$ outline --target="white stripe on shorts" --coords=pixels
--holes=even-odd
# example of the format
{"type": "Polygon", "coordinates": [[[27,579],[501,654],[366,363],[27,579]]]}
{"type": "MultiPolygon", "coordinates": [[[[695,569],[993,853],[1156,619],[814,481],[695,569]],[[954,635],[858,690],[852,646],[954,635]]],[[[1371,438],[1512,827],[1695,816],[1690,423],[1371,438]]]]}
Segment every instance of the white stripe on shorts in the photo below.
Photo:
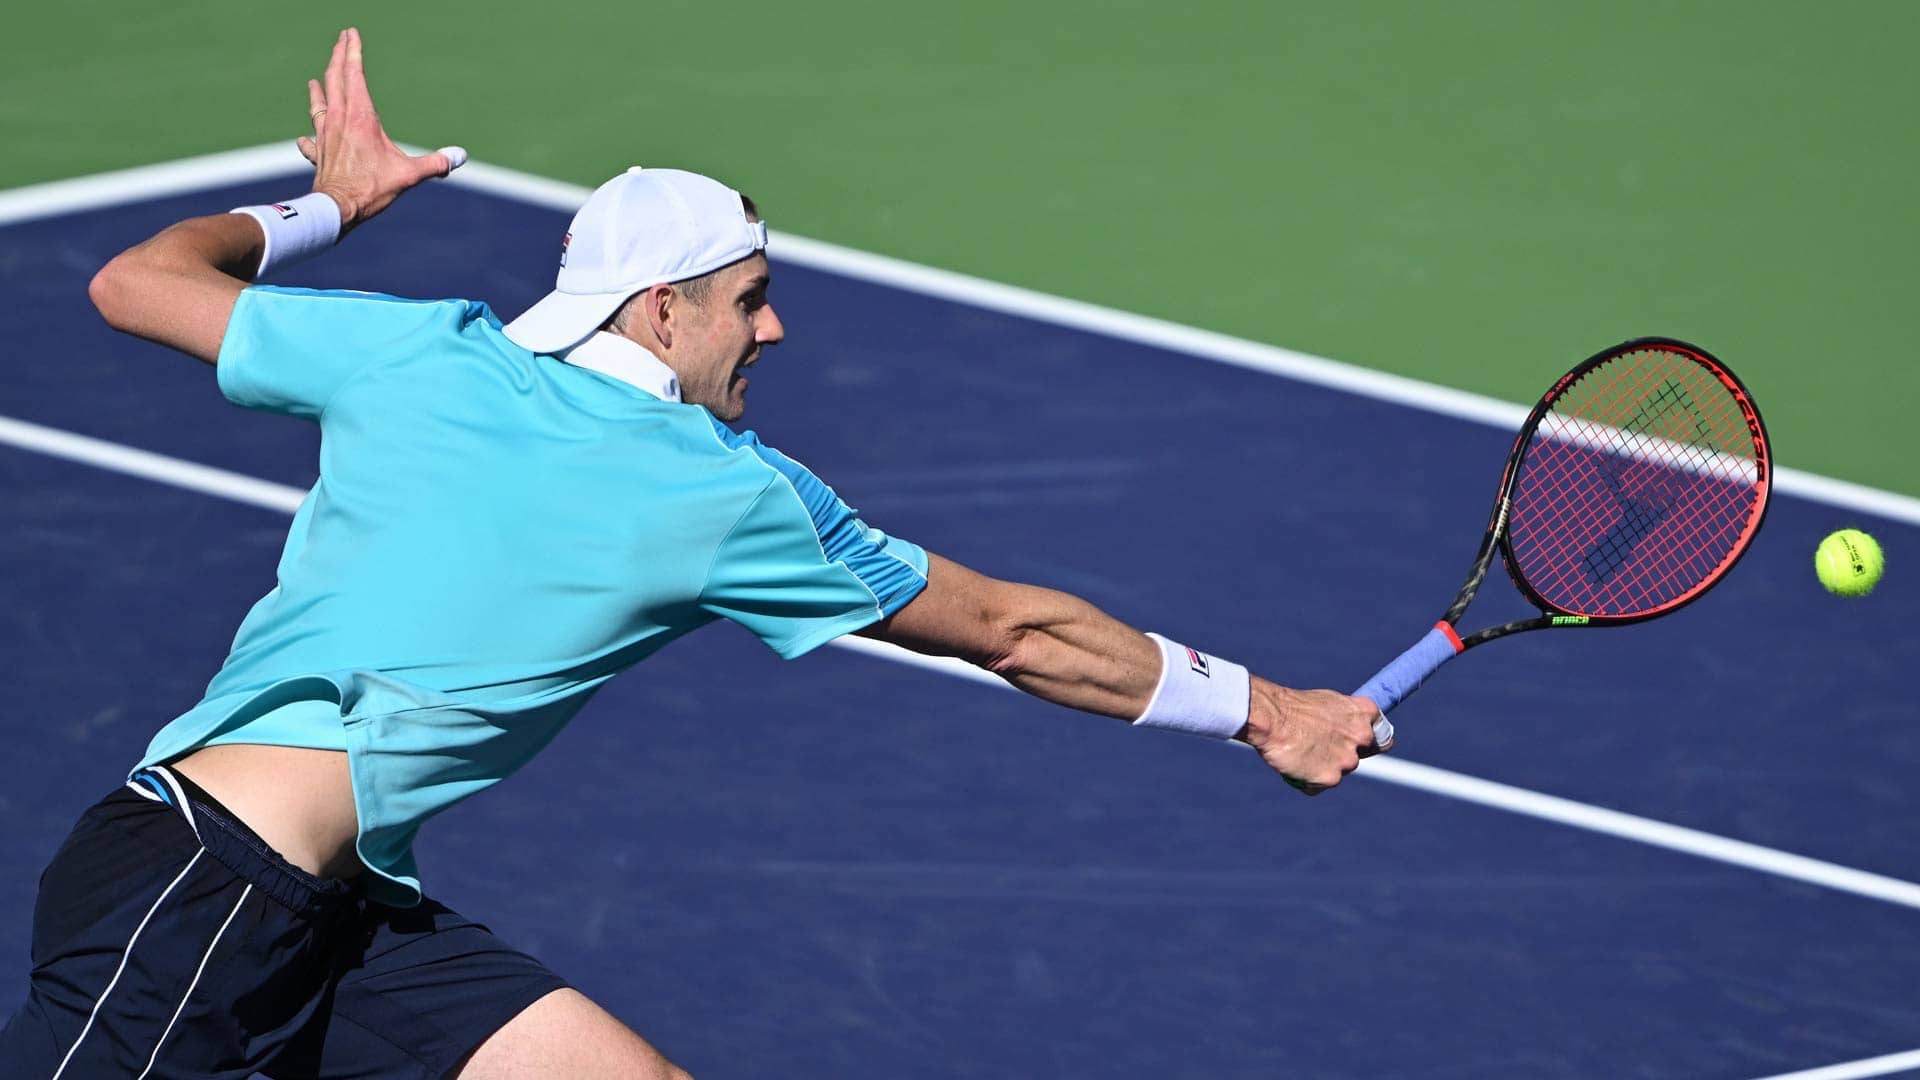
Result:
{"type": "Polygon", "coordinates": [[[114,988],[124,971],[132,949],[154,912],[197,862],[205,852],[204,847],[195,854],[156,899],[135,929],[123,951],[121,960],[112,978],[94,1004],[88,1019],[81,1032],[62,1060],[51,1080],[59,1080],[73,1056],[89,1032],[103,1003],[114,988]]]}
{"type": "Polygon", "coordinates": [[[135,1080],[144,1080],[152,1070],[161,1048],[183,1011],[205,969],[216,946],[252,891],[253,886],[250,882],[243,891],[234,908],[218,930],[203,956],[194,976],[169,1022],[156,1043],[148,1064],[135,1080]]]}

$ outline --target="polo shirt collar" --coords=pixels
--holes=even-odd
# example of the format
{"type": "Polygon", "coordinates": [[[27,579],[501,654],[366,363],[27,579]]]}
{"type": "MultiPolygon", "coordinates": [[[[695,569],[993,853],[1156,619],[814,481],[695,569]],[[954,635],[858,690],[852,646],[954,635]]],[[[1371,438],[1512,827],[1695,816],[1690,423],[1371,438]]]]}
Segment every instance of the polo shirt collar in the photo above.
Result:
{"type": "Polygon", "coordinates": [[[677,375],[647,349],[630,339],[604,331],[597,332],[559,357],[565,362],[619,380],[664,401],[681,402],[681,395],[677,375]]]}

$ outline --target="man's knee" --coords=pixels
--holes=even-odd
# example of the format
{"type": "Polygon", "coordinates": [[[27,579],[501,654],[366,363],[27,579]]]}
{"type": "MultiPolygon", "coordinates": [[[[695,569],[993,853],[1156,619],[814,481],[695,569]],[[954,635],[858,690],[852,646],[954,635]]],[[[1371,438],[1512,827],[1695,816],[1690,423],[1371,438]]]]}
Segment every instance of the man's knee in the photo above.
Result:
{"type": "Polygon", "coordinates": [[[583,1080],[692,1080],[691,1075],[674,1064],[631,1029],[579,992],[563,988],[538,999],[483,1042],[452,1075],[459,1080],[496,1080],[532,1076],[561,1076],[583,1080]]]}

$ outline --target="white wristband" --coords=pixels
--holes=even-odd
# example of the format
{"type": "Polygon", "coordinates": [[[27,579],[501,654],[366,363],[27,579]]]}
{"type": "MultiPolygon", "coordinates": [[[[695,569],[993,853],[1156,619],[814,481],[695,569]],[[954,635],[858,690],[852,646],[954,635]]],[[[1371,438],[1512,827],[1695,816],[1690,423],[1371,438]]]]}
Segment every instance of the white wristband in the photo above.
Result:
{"type": "Polygon", "coordinates": [[[261,225],[265,235],[263,254],[254,278],[262,278],[326,250],[336,243],[340,235],[341,219],[338,205],[329,195],[315,192],[287,202],[239,207],[229,212],[251,217],[261,225]]]}
{"type": "Polygon", "coordinates": [[[1221,739],[1231,738],[1247,724],[1250,708],[1250,677],[1246,667],[1183,646],[1157,634],[1148,633],[1162,651],[1163,667],[1158,685],[1144,713],[1133,722],[1139,726],[1155,727],[1221,739]]]}

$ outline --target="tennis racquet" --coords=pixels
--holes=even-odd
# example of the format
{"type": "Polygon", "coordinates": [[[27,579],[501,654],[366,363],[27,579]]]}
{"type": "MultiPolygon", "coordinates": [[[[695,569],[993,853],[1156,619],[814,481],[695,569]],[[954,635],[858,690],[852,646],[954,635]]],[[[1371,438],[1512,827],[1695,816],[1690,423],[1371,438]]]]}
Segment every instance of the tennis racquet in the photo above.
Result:
{"type": "Polygon", "coordinates": [[[1771,485],[1771,459],[1765,428],[1748,392],[1728,368],[1701,348],[1670,338],[1645,336],[1597,353],[1560,378],[1528,415],[1510,451],[1485,537],[1463,586],[1434,628],[1355,691],[1382,710],[1375,732],[1387,743],[1393,730],[1384,718],[1440,666],[1467,649],[1521,631],[1622,625],[1670,613],[1699,597],[1725,576],[1748,547],[1763,521],[1771,485]],[[1541,614],[1461,635],[1456,627],[1488,573],[1496,546],[1516,587],[1541,614]]]}

